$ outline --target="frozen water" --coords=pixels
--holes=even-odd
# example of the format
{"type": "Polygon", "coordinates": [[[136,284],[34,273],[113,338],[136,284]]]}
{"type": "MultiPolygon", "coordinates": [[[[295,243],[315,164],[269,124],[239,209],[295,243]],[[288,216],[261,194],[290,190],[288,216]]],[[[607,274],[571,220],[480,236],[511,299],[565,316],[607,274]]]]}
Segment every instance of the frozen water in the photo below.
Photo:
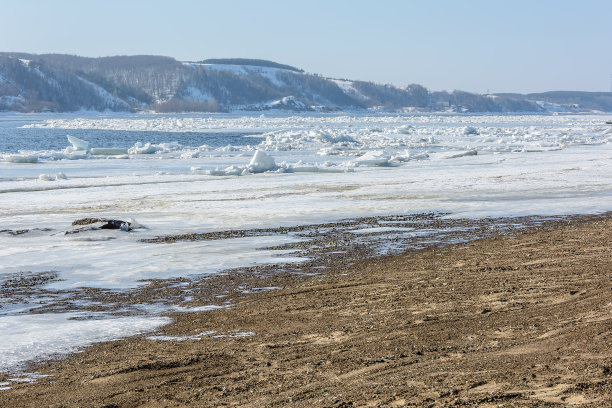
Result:
{"type": "Polygon", "coordinates": [[[72,151],[87,151],[89,148],[89,143],[86,141],[73,136],[67,135],[68,142],[69,141],[72,145],[72,151]]]}
{"type": "MultiPolygon", "coordinates": [[[[142,242],[146,238],[174,234],[318,223],[353,217],[436,211],[450,212],[452,217],[471,217],[604,212],[612,209],[612,126],[604,124],[612,117],[603,115],[538,116],[534,115],[279,115],[136,115],[128,114],[70,115],[4,115],[0,117],[0,230],[27,230],[21,235],[0,234],[0,283],[19,273],[57,273],[57,278],[44,284],[46,289],[75,290],[83,286],[125,291],[156,279],[213,274],[225,269],[259,264],[304,261],[289,253],[261,248],[292,242],[294,236],[263,236],[166,244],[142,242]],[[128,231],[87,229],[74,233],[73,220],[88,217],[128,220],[133,217],[146,227],[128,231]]],[[[0,322],[8,328],[0,333],[0,345],[29,338],[36,347],[0,348],[0,361],[11,362],[6,367],[15,367],[19,361],[62,353],[103,338],[88,330],[86,320],[71,320],[72,315],[29,315],[29,309],[49,301],[39,297],[27,303],[0,300],[0,322]],[[73,340],[59,332],[51,343],[44,342],[41,328],[55,324],[82,332],[73,340]]],[[[116,336],[133,334],[127,320],[94,320],[117,328],[116,336]]],[[[157,327],[161,320],[155,313],[139,316],[133,328],[157,327]]],[[[419,233],[390,228],[358,231],[354,233],[419,233]]]]}
{"type": "Polygon", "coordinates": [[[61,290],[85,287],[107,288],[120,290],[137,287],[147,280],[211,274],[224,269],[276,262],[299,262],[304,259],[292,257],[280,257],[287,251],[257,250],[263,247],[298,241],[291,236],[275,237],[250,237],[208,241],[187,242],[172,244],[142,243],[140,239],[153,236],[154,230],[137,230],[126,233],[119,230],[94,230],[65,235],[54,229],[55,233],[50,233],[46,236],[36,236],[29,238],[26,233],[17,240],[10,236],[0,236],[0,259],[3,266],[0,270],[0,283],[4,276],[11,276],[26,270],[35,273],[43,273],[47,271],[58,271],[62,278],[46,285],[48,289],[61,290]]]}
{"type": "Polygon", "coordinates": [[[249,169],[254,173],[258,173],[273,170],[277,167],[274,159],[258,149],[253,156],[249,164],[249,169]]]}
{"type": "Polygon", "coordinates": [[[91,148],[89,152],[93,155],[124,155],[128,154],[128,149],[118,148],[91,148]]]}
{"type": "Polygon", "coordinates": [[[14,163],[36,163],[38,160],[38,155],[30,154],[6,154],[8,155],[4,155],[3,160],[7,162],[14,163]]]}
{"type": "Polygon", "coordinates": [[[369,151],[355,159],[350,163],[356,166],[388,166],[390,163],[390,156],[386,155],[384,151],[380,150],[374,151],[369,151]]]}
{"type": "Polygon", "coordinates": [[[2,341],[0,343],[0,371],[8,371],[20,368],[23,362],[60,355],[77,351],[83,347],[94,342],[111,340],[153,330],[165,324],[169,323],[170,319],[163,317],[123,317],[100,319],[88,319],[82,320],[83,315],[78,313],[64,313],[62,314],[40,314],[28,315],[0,316],[0,328],[2,341]]]}

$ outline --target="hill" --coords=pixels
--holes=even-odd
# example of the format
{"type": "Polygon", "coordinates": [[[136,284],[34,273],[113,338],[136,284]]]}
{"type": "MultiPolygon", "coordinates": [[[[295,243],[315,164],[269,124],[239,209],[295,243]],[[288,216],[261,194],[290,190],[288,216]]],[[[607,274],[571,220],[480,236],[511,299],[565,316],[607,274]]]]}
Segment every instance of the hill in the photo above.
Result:
{"type": "Polygon", "coordinates": [[[206,59],[199,62],[181,62],[169,57],[144,55],[91,58],[58,54],[33,54],[0,52],[0,111],[38,112],[43,111],[65,112],[83,110],[108,111],[215,112],[283,110],[294,112],[307,111],[350,111],[369,110],[395,112],[426,111],[481,112],[612,111],[612,93],[558,92],[525,95],[513,94],[481,95],[461,91],[445,92],[431,92],[417,83],[402,87],[351,80],[327,78],[301,70],[292,66],[264,60],[236,58],[228,59],[206,59]]]}

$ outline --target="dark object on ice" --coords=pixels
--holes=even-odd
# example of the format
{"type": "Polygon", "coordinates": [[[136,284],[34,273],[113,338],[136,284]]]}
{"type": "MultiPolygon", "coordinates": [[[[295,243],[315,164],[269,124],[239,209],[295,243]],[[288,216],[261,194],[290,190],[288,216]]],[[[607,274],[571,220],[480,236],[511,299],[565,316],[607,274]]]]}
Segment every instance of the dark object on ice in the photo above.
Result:
{"type": "MultiPolygon", "coordinates": [[[[89,217],[76,220],[72,222],[72,226],[85,226],[95,224],[102,224],[91,227],[94,229],[120,229],[123,231],[128,231],[132,230],[132,223],[127,221],[113,219],[95,218],[89,217]]],[[[75,230],[69,233],[81,232],[79,230],[75,230]]]]}
{"type": "Polygon", "coordinates": [[[606,121],[606,124],[608,124],[612,125],[612,121],[606,121]]]}
{"type": "Polygon", "coordinates": [[[129,222],[124,221],[120,220],[105,220],[107,224],[103,224],[100,228],[101,229],[120,229],[123,231],[128,231],[132,229],[131,227],[131,223],[129,222]]]}

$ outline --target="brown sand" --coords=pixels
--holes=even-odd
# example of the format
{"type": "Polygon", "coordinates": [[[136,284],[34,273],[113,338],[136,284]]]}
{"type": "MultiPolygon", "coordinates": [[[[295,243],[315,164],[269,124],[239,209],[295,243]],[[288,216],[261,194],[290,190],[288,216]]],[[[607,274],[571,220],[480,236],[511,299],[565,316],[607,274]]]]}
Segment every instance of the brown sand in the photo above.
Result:
{"type": "Polygon", "coordinates": [[[98,344],[64,360],[43,365],[36,370],[51,375],[32,384],[12,383],[12,389],[0,392],[0,407],[74,406],[81,407],[292,406],[482,406],[612,406],[612,221],[609,217],[553,228],[544,228],[442,248],[411,252],[403,255],[364,260],[344,268],[331,268],[319,277],[269,276],[264,284],[285,288],[236,298],[234,307],[210,312],[177,314],[161,334],[169,336],[196,336],[190,340],[155,340],[139,337],[98,344]]]}

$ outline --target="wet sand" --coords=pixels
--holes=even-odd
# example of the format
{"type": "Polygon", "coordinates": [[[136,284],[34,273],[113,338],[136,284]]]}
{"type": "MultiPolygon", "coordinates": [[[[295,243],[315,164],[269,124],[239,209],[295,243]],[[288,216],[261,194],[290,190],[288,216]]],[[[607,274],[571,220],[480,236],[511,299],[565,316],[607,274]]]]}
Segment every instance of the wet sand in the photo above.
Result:
{"type": "MultiPolygon", "coordinates": [[[[274,290],[233,291],[226,296],[233,303],[230,308],[172,315],[174,322],[155,334],[97,344],[65,359],[33,367],[37,372],[50,375],[31,384],[11,383],[11,389],[0,392],[0,407],[68,406],[73,407],[304,406],[482,406],[612,406],[612,218],[608,217],[577,217],[503,235],[429,249],[409,250],[403,254],[360,259],[358,250],[347,262],[330,262],[325,269],[305,265],[306,275],[289,271],[251,275],[234,272],[200,283],[207,297],[234,281],[234,287],[283,288],[274,290]]],[[[170,290],[176,286],[153,282],[139,294],[143,300],[160,294],[160,287],[170,290]]]]}

